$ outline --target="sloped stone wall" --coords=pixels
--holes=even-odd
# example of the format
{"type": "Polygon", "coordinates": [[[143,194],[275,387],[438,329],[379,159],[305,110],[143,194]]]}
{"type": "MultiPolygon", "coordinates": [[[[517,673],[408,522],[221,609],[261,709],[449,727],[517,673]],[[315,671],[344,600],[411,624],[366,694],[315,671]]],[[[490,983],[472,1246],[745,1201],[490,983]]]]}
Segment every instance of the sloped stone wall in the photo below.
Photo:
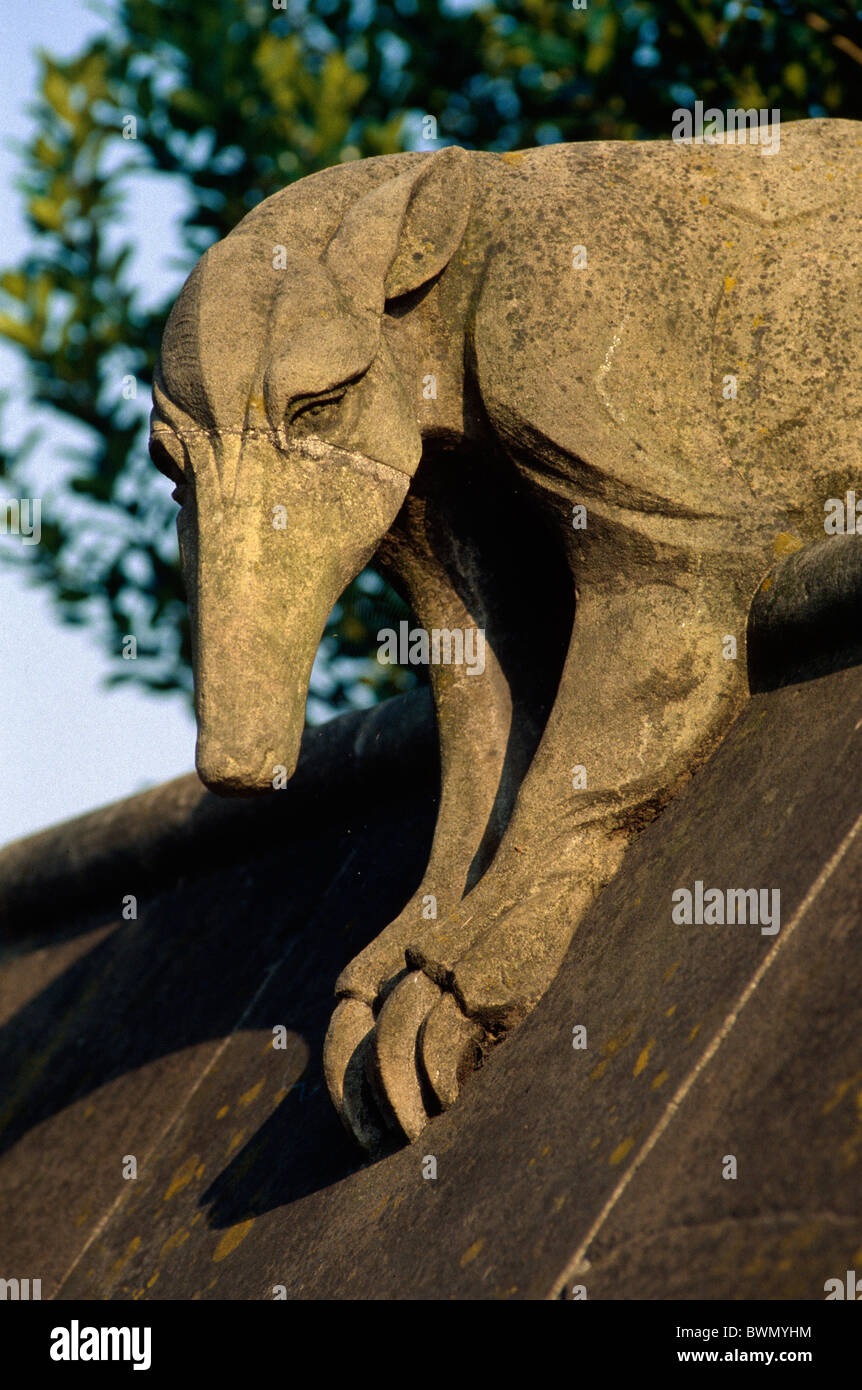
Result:
{"type": "Polygon", "coordinates": [[[419,880],[429,843],[437,785],[428,706],[338,721],[313,735],[284,803],[209,804],[185,781],[116,808],[89,862],[78,837],[95,835],[92,818],[33,838],[0,854],[7,950],[0,999],[3,1100],[0,1171],[4,1272],[43,1280],[44,1298],[450,1298],[663,1297],[823,1299],[825,1284],[862,1260],[862,943],[858,905],[862,883],[862,668],[756,695],[718,752],[639,840],[579,931],[553,987],[516,1034],[489,1057],[452,1110],[432,1122],[417,1143],[366,1167],[336,1122],[322,1083],[320,1052],[338,968],[391,916],[419,880]],[[780,930],[765,935],[757,924],[680,924],[671,920],[675,891],[707,887],[779,890],[780,930]],[[137,851],[128,827],[147,824],[154,804],[176,804],[176,819],[137,851]],[[77,888],[63,901],[58,857],[65,849],[77,888]],[[120,918],[120,893],[138,891],[138,921],[120,918]],[[119,823],[123,826],[123,872],[110,869],[119,823]],[[137,1158],[137,1179],[122,1178],[127,1156],[137,1158]],[[254,824],[243,841],[231,816],[254,824]],[[273,1048],[273,1028],[283,1025],[285,1047],[273,1048]]]}

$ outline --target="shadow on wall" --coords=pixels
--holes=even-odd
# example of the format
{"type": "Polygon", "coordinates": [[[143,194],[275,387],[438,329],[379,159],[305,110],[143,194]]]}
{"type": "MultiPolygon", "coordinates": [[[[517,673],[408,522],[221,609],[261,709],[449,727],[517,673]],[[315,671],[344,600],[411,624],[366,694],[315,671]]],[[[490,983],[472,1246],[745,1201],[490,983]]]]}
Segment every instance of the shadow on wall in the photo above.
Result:
{"type": "MultiPolygon", "coordinates": [[[[99,1151],[98,1129],[115,1130],[124,1105],[139,1115],[144,1106],[154,1143],[222,1040],[253,1032],[256,1054],[260,1038],[282,1024],[291,1040],[277,1073],[287,1093],[266,1121],[221,1171],[203,1198],[212,1225],[222,1226],[295,1200],[342,1178],[361,1165],[362,1155],[341,1129],[326,1092],[321,1063],[323,1040],[333,1006],[333,984],[343,966],[392,919],[416,888],[427,860],[437,804],[432,720],[409,776],[398,782],[380,757],[376,804],[370,807],[344,795],[344,778],[331,780],[325,805],[311,806],[307,788],[293,797],[290,817],[274,816],[256,854],[227,856],[217,836],[192,868],[138,898],[138,919],[118,922],[118,912],[81,912],[50,932],[54,952],[74,957],[47,987],[12,1012],[16,997],[32,994],[32,972],[45,969],[32,954],[46,939],[23,941],[4,967],[7,1021],[0,1031],[0,1155],[40,1124],[121,1077],[123,1090],[98,1103],[85,1125],[94,1153],[99,1151]],[[168,1082],[148,1087],[139,1070],[168,1057],[168,1082]]],[[[317,748],[340,741],[346,758],[351,750],[345,736],[358,722],[351,716],[315,732],[317,748]]],[[[430,722],[430,704],[421,696],[408,698],[430,722]]],[[[124,887],[152,879],[139,871],[124,887]]],[[[254,808],[249,822],[263,826],[262,812],[254,808]]],[[[390,759],[410,773],[411,759],[390,759]]]]}

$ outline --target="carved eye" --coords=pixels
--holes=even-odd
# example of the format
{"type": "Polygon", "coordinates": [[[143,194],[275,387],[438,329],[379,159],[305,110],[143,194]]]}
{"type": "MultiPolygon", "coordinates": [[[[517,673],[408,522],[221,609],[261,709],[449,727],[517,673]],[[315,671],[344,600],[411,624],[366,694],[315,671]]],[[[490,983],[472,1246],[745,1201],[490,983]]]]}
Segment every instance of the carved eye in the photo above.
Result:
{"type": "Polygon", "coordinates": [[[340,417],[339,408],[346,394],[346,387],[329,396],[316,398],[300,405],[292,410],[288,428],[292,432],[302,433],[305,428],[317,428],[328,419],[334,420],[340,417]]]}

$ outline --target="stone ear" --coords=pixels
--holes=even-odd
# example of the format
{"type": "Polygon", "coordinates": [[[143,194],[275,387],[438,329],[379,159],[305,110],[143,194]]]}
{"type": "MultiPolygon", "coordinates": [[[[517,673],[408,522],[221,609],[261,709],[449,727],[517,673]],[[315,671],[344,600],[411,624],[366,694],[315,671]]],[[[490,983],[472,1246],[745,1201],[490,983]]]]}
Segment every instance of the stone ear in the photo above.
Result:
{"type": "Polygon", "coordinates": [[[425,159],[418,166],[386,182],[351,205],[324,254],[324,265],[354,307],[382,314],[385,301],[420,287],[446,266],[463,238],[471,206],[472,172],[469,154],[458,146],[446,147],[425,159]]]}

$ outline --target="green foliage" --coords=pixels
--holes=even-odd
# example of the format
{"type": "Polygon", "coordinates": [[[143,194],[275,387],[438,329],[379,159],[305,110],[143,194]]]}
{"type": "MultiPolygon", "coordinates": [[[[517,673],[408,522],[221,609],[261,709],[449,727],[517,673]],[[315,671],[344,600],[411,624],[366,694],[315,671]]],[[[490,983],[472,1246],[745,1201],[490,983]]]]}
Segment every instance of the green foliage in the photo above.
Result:
{"type": "MultiPolygon", "coordinates": [[[[438,142],[505,150],[560,140],[668,137],[673,109],[701,98],[707,106],[779,107],[783,122],[813,115],[861,116],[862,27],[853,4],[719,3],[714,0],[591,0],[583,11],[557,0],[447,5],[446,0],[287,0],[283,11],[267,0],[120,0],[112,30],[70,62],[43,54],[34,135],[22,155],[22,183],[33,240],[29,256],[0,275],[0,335],[24,353],[29,369],[32,414],[47,408],[78,433],[43,495],[42,544],[4,552],[48,586],[65,618],[94,625],[116,660],[116,679],[136,679],[155,689],[190,689],[188,625],[178,575],[171,504],[145,451],[146,396],[168,305],[197,256],[261,200],[290,181],[338,162],[419,146],[421,116],[436,117],[438,142]],[[130,222],[125,203],[138,184],[154,197],[159,177],[184,192],[183,256],[171,288],[155,303],[134,269],[135,251],[147,239],[147,227],[130,222]],[[120,661],[121,637],[132,630],[138,638],[139,661],[120,661]],[[127,399],[129,379],[137,383],[137,399],[127,399]]],[[[329,708],[380,697],[413,681],[413,674],[379,668],[370,657],[377,629],[404,616],[393,593],[372,575],[365,575],[345,595],[327,631],[315,692],[329,708]]],[[[39,430],[0,445],[0,476],[23,497],[39,464],[39,430]]]]}

